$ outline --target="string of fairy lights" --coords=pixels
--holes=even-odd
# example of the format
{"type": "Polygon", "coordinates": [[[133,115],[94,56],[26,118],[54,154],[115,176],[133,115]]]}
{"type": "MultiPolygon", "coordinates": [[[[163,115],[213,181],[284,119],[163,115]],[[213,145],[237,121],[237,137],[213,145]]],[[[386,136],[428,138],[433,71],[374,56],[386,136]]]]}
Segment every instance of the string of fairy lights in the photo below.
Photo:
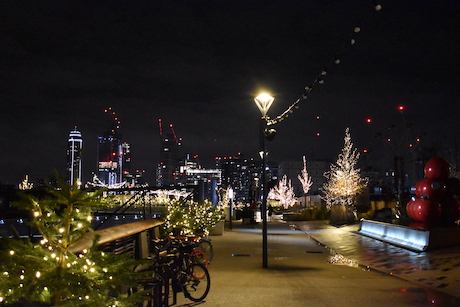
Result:
{"type": "MultiPolygon", "coordinates": [[[[300,102],[306,100],[308,96],[313,89],[316,85],[324,83],[324,79],[330,67],[341,63],[340,56],[347,47],[356,44],[356,36],[360,33],[361,29],[360,25],[361,23],[361,19],[354,28],[340,47],[334,54],[334,55],[327,63],[324,67],[319,73],[314,80],[310,85],[305,86],[303,94],[283,112],[275,118],[271,119],[267,116],[265,117],[267,122],[268,126],[276,124],[283,120],[289,116],[289,114],[293,113],[294,109],[298,109],[300,102]]],[[[374,8],[376,11],[380,11],[382,7],[381,5],[374,2],[374,8]]]]}

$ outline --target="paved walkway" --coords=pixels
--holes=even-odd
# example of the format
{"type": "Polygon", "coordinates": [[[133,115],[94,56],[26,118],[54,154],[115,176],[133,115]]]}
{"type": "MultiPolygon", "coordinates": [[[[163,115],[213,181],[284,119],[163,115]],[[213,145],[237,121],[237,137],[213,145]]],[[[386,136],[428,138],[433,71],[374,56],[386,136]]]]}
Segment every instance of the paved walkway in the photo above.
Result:
{"type": "MultiPolygon", "coordinates": [[[[442,286],[443,281],[452,280],[447,276],[437,280],[442,283],[431,284],[419,280],[415,282],[403,279],[405,275],[417,276],[428,279],[426,261],[432,266],[438,265],[439,270],[451,269],[443,272],[449,272],[453,270],[437,258],[438,264],[432,263],[422,255],[415,253],[403,259],[398,257],[402,251],[394,250],[385,243],[372,241],[372,248],[366,247],[371,239],[352,233],[355,229],[351,227],[334,228],[323,222],[305,222],[294,224],[270,221],[268,229],[268,269],[262,268],[262,238],[260,225],[244,225],[236,221],[232,230],[226,230],[223,236],[212,236],[215,252],[215,257],[209,268],[211,279],[211,290],[204,302],[193,303],[184,298],[179,292],[177,306],[236,306],[240,307],[277,306],[288,307],[292,306],[345,307],[373,306],[460,306],[460,292],[456,292],[457,297],[449,295],[451,289],[455,291],[455,282],[449,282],[448,286],[442,286]],[[411,256],[419,260],[419,269],[413,269],[413,273],[407,273],[402,263],[412,264],[411,256]],[[394,268],[393,276],[381,267],[394,268]],[[386,250],[391,253],[385,255],[386,250]]],[[[453,263],[453,268],[459,268],[453,263]]]]}
{"type": "Polygon", "coordinates": [[[295,224],[301,230],[322,244],[343,255],[354,260],[361,265],[376,270],[416,283],[422,286],[434,289],[460,298],[460,246],[418,253],[358,234],[359,225],[346,226],[342,227],[334,227],[329,225],[323,221],[316,221],[314,222],[299,222],[295,224]]]}

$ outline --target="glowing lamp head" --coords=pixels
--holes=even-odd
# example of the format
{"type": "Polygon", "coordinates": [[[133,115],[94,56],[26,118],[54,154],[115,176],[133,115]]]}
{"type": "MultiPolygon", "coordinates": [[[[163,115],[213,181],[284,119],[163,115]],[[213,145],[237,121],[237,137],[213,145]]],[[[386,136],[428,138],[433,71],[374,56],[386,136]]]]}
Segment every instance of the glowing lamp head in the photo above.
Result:
{"type": "Polygon", "coordinates": [[[275,98],[265,93],[259,95],[254,99],[256,104],[260,111],[263,117],[265,117],[275,98]]]}
{"type": "Polygon", "coordinates": [[[403,105],[399,105],[398,108],[399,111],[402,112],[405,110],[405,106],[403,105]]]}
{"type": "Polygon", "coordinates": [[[372,121],[372,119],[371,118],[367,118],[366,121],[367,123],[371,123],[372,121]]]}

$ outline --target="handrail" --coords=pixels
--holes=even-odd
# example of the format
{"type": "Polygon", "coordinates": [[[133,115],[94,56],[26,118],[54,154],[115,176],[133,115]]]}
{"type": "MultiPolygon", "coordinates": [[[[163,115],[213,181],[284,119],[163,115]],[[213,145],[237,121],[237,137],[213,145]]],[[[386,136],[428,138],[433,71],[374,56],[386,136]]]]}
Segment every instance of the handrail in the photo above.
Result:
{"type": "Polygon", "coordinates": [[[158,219],[148,219],[144,220],[126,224],[111,227],[86,233],[83,237],[74,244],[69,247],[69,251],[73,253],[81,252],[86,249],[89,249],[92,245],[95,237],[99,235],[99,239],[97,243],[99,245],[114,241],[143,231],[161,225],[166,221],[158,219]]]}

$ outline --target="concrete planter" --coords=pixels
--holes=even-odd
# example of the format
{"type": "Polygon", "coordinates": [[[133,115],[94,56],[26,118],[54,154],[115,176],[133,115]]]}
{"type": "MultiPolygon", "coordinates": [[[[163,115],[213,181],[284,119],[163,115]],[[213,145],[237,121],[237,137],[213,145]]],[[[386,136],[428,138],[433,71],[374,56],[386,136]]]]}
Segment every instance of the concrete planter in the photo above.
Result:
{"type": "Polygon", "coordinates": [[[352,224],[356,223],[357,221],[355,213],[350,207],[343,205],[335,205],[331,207],[330,223],[331,225],[335,225],[352,224]]]}
{"type": "Polygon", "coordinates": [[[210,234],[208,235],[213,236],[222,236],[224,232],[225,220],[220,220],[212,229],[211,227],[210,234]]]}

